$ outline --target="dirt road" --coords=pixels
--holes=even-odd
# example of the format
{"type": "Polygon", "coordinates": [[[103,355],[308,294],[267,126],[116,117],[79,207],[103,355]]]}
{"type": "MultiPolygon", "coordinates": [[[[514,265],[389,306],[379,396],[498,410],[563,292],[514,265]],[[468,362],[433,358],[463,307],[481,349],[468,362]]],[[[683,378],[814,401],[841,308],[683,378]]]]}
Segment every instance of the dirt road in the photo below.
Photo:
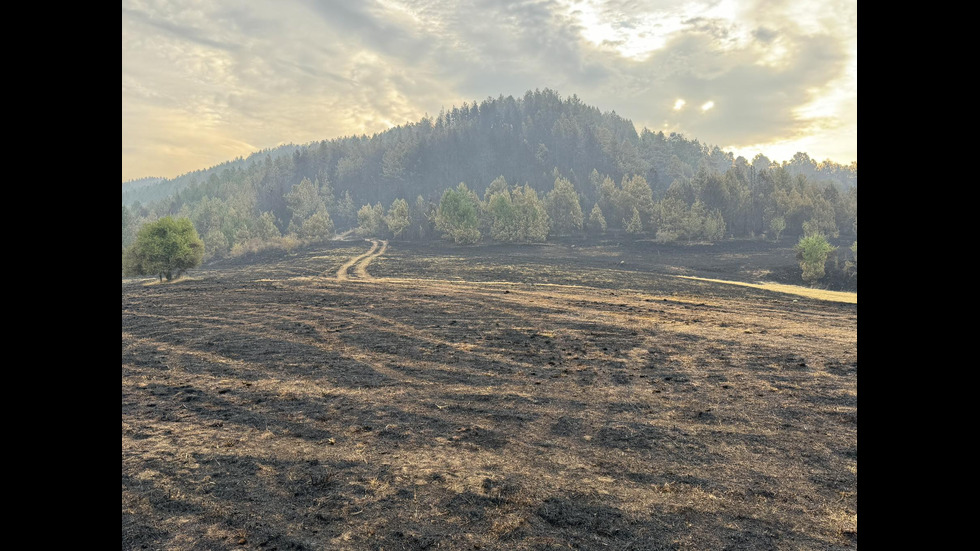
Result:
{"type": "Polygon", "coordinates": [[[341,280],[345,280],[349,279],[352,268],[356,277],[362,279],[372,279],[366,268],[375,259],[385,253],[388,245],[388,241],[381,241],[379,249],[379,241],[374,239],[367,239],[372,244],[371,248],[365,253],[350,260],[342,265],[336,272],[336,279],[341,280]]]}

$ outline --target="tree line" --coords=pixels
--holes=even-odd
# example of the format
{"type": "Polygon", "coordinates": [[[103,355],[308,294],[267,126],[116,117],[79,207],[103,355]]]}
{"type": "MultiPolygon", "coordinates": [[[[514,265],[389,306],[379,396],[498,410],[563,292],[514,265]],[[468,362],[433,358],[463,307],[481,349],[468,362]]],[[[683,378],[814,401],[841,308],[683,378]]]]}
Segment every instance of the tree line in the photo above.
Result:
{"type": "MultiPolygon", "coordinates": [[[[239,193],[225,198],[205,196],[164,215],[189,218],[205,243],[207,258],[237,254],[237,249],[275,243],[285,236],[303,243],[330,239],[339,232],[353,230],[357,235],[422,241],[442,236],[458,243],[473,243],[484,240],[507,242],[536,242],[555,236],[618,231],[662,241],[715,241],[726,238],[799,236],[820,233],[828,237],[857,236],[857,188],[842,192],[835,186],[813,182],[801,175],[794,176],[783,166],[761,170],[735,165],[723,173],[703,165],[691,177],[678,177],[659,198],[642,175],[625,176],[618,182],[594,169],[589,177],[596,199],[590,205],[569,178],[554,169],[551,189],[541,193],[529,184],[510,183],[501,175],[484,186],[482,197],[464,181],[442,191],[437,200],[418,195],[414,200],[399,197],[386,206],[380,202],[361,205],[357,210],[349,192],[338,198],[329,182],[304,178],[281,195],[285,216],[278,216],[271,210],[258,212],[255,193],[239,193]]],[[[123,248],[131,242],[140,223],[160,218],[151,208],[123,206],[123,248]]]]}

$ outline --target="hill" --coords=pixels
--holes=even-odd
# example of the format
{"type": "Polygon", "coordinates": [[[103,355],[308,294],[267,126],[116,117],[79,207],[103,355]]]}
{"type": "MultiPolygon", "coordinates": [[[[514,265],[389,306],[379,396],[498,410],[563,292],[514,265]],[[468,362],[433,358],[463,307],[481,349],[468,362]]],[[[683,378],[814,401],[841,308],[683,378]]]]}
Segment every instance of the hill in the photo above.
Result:
{"type": "MultiPolygon", "coordinates": [[[[479,195],[495,177],[503,175],[509,182],[528,183],[540,192],[552,186],[554,169],[569,177],[586,200],[595,199],[588,178],[594,169],[618,182],[625,176],[643,175],[655,193],[663,193],[676,178],[693,174],[702,163],[723,172],[736,164],[736,157],[718,148],[678,134],[636,130],[632,122],[612,112],[602,112],[573,95],[565,99],[551,89],[527,91],[522,98],[500,97],[465,104],[409,125],[398,126],[372,136],[350,136],[302,145],[291,144],[260,152],[170,180],[162,179],[152,186],[124,186],[123,204],[146,203],[175,194],[192,185],[213,188],[215,181],[242,180],[248,175],[275,169],[267,178],[289,187],[305,178],[329,181],[337,196],[349,191],[356,204],[391,203],[395,198],[437,197],[447,188],[466,181],[479,195]]],[[[829,162],[818,163],[802,152],[787,165],[791,172],[817,180],[834,181],[843,191],[857,185],[856,164],[849,167],[829,162]]],[[[739,162],[759,169],[771,167],[772,162],[763,156],[739,162]]]]}

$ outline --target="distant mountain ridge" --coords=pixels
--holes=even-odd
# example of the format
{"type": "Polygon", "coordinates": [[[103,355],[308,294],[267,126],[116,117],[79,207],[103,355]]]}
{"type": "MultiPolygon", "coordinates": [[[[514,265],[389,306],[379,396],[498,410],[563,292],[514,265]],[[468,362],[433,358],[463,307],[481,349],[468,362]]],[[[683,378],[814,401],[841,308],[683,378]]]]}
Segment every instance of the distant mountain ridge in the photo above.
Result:
{"type": "Polygon", "coordinates": [[[160,177],[146,177],[122,182],[122,201],[124,205],[130,205],[136,203],[146,204],[166,198],[190,185],[199,183],[206,180],[212,173],[217,173],[227,169],[232,169],[246,166],[255,159],[268,155],[273,158],[290,154],[301,145],[287,144],[278,147],[258,151],[251,154],[246,158],[238,157],[232,160],[207,168],[189,172],[171,179],[160,177]]]}

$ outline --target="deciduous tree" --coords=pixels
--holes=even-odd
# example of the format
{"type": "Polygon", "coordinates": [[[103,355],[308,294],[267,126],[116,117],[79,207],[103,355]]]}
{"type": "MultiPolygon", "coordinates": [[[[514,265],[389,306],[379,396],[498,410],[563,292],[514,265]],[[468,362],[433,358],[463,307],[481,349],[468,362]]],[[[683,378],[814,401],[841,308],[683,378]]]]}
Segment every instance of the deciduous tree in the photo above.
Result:
{"type": "Polygon", "coordinates": [[[168,281],[180,276],[189,269],[199,266],[204,255],[204,245],[192,223],[188,218],[175,219],[168,216],[154,222],[145,224],[139,231],[136,241],[127,251],[123,260],[123,274],[127,276],[156,275],[162,280],[165,276],[168,281]]]}
{"type": "Polygon", "coordinates": [[[786,229],[786,224],[785,219],[781,216],[777,216],[770,221],[770,228],[774,234],[776,240],[778,241],[782,232],[786,229]]]}

